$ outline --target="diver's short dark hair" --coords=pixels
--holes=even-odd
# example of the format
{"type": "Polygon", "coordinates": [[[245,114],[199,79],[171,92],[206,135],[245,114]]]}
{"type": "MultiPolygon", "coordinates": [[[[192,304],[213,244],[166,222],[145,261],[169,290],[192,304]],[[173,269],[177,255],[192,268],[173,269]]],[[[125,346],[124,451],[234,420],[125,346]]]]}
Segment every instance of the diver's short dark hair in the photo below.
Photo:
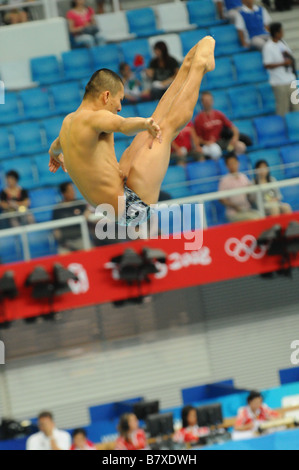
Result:
{"type": "Polygon", "coordinates": [[[124,84],[120,76],[114,72],[108,69],[103,68],[95,72],[86,86],[85,90],[84,99],[88,97],[96,97],[104,91],[110,91],[113,96],[120,90],[120,86],[124,84]]]}

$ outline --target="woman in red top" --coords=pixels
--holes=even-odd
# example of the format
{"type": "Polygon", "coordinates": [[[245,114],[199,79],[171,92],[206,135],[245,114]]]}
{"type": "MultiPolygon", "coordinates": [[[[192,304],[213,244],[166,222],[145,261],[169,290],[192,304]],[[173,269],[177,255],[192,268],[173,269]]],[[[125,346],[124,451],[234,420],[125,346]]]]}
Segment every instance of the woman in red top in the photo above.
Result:
{"type": "Polygon", "coordinates": [[[141,450],[146,448],[147,444],[146,436],[144,431],[139,428],[139,423],[137,418],[135,414],[125,414],[121,416],[118,428],[120,436],[118,438],[116,442],[115,450],[141,450]]]}
{"type": "Polygon", "coordinates": [[[104,42],[103,37],[102,37],[96,24],[95,15],[93,8],[86,6],[86,0],[75,0],[71,3],[72,9],[68,11],[66,17],[68,21],[69,25],[69,30],[74,41],[76,45],[80,46],[91,47],[98,45],[102,45],[104,42]]]}
{"type": "Polygon", "coordinates": [[[263,403],[263,398],[260,392],[256,391],[252,391],[249,395],[247,400],[248,406],[239,409],[237,418],[235,424],[235,431],[253,431],[257,429],[260,422],[269,421],[280,418],[280,414],[274,410],[270,409],[267,405],[263,403]]]}
{"type": "Polygon", "coordinates": [[[187,405],[182,410],[182,429],[176,432],[173,439],[175,442],[184,443],[194,444],[198,443],[200,437],[208,435],[210,433],[209,428],[205,427],[199,427],[198,424],[197,411],[193,406],[187,405]]]}

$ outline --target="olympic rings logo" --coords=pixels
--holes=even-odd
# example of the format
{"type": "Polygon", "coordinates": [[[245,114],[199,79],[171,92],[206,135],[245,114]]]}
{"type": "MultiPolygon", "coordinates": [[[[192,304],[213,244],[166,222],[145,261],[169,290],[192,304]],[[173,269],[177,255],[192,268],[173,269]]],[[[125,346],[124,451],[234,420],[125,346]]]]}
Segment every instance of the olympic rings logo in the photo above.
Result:
{"type": "Polygon", "coordinates": [[[231,238],[226,241],[225,246],[225,250],[228,256],[235,258],[238,261],[242,263],[247,262],[251,258],[258,260],[264,257],[267,251],[267,247],[258,247],[257,241],[255,237],[251,235],[246,235],[240,240],[236,238],[231,238]]]}

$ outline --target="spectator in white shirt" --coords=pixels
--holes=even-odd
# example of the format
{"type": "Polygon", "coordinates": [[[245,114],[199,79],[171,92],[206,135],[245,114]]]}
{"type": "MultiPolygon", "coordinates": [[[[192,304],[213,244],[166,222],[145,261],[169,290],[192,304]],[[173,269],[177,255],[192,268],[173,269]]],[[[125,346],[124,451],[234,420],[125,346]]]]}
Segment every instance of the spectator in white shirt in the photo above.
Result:
{"type": "Polygon", "coordinates": [[[53,416],[51,412],[46,411],[41,413],[38,418],[38,425],[40,430],[41,431],[29,437],[26,444],[26,450],[32,451],[37,450],[42,451],[55,450],[53,451],[64,450],[70,450],[72,441],[69,433],[65,431],[59,430],[56,427],[54,421],[53,416]]]}
{"type": "Polygon", "coordinates": [[[235,25],[238,31],[240,41],[243,47],[250,47],[258,50],[262,50],[264,45],[269,38],[269,26],[272,20],[266,9],[260,6],[255,5],[255,0],[242,0],[243,4],[236,17],[235,25]]]}
{"type": "Polygon", "coordinates": [[[270,25],[270,31],[271,37],[265,45],[263,49],[263,61],[265,66],[268,70],[270,75],[270,80],[276,100],[276,110],[277,114],[283,116],[287,113],[293,111],[299,111],[299,103],[292,103],[291,96],[295,88],[290,86],[296,81],[296,71],[295,62],[291,51],[287,44],[283,41],[284,31],[281,23],[274,23],[270,25]]]}
{"type": "Polygon", "coordinates": [[[235,22],[237,18],[237,14],[240,9],[242,6],[242,0],[213,0],[216,5],[220,19],[228,19],[231,23],[235,23],[235,22]]]}

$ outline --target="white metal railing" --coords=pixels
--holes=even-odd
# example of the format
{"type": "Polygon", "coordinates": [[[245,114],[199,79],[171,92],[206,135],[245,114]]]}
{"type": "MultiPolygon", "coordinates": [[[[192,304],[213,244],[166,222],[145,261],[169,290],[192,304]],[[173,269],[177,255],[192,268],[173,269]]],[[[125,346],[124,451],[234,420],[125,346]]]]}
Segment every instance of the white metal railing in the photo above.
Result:
{"type": "Polygon", "coordinates": [[[24,258],[26,261],[31,259],[29,242],[28,238],[28,234],[31,233],[38,232],[46,230],[53,230],[57,229],[76,225],[80,225],[81,231],[83,249],[87,250],[91,249],[91,245],[88,228],[87,221],[84,216],[78,216],[66,219],[29,225],[8,229],[4,229],[0,231],[0,244],[1,242],[1,238],[8,237],[16,236],[20,235],[23,249],[24,258]]]}
{"type": "MultiPolygon", "coordinates": [[[[260,185],[253,185],[245,188],[222,191],[204,194],[183,198],[164,201],[157,204],[157,210],[164,205],[170,206],[175,205],[192,204],[196,203],[203,204],[204,214],[204,228],[208,227],[204,203],[212,201],[220,201],[234,196],[243,194],[256,196],[256,200],[257,208],[263,217],[265,217],[265,211],[263,193],[273,189],[279,189],[289,187],[298,186],[298,194],[299,192],[299,178],[273,182],[260,185]]],[[[80,225],[81,229],[82,242],[84,250],[89,250],[91,247],[90,237],[88,227],[88,221],[95,222],[104,217],[100,214],[98,215],[91,215],[87,220],[85,216],[80,216],[59,220],[34,224],[8,229],[0,230],[0,243],[2,238],[20,235],[23,247],[23,251],[25,260],[31,260],[28,233],[39,232],[45,230],[50,230],[77,225],[80,225]]]]}

